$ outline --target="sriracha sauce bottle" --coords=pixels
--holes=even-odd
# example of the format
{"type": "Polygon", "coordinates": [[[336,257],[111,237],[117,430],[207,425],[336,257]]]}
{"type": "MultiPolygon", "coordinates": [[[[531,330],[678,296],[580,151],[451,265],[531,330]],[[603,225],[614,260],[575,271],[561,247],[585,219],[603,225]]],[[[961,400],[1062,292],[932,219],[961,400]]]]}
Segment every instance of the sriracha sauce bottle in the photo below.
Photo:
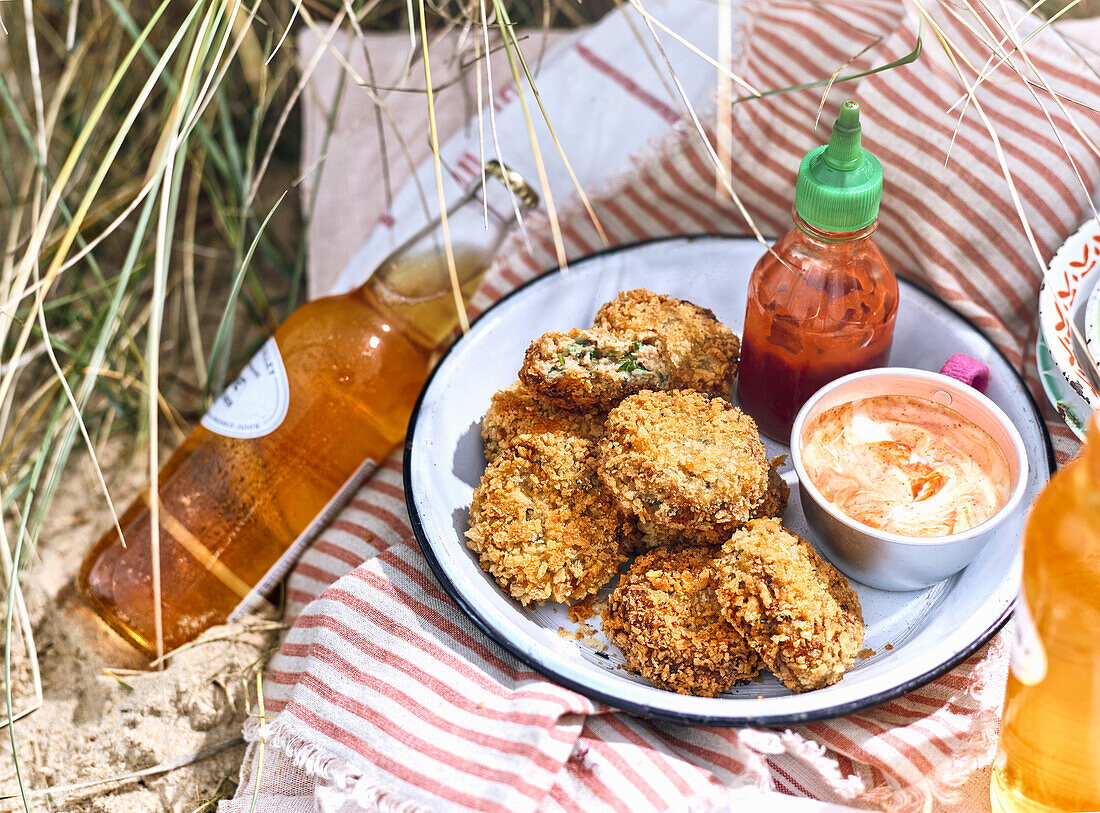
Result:
{"type": "Polygon", "coordinates": [[[766,435],[788,444],[793,421],[802,405],[821,387],[842,375],[886,364],[891,347],[899,298],[897,280],[871,237],[876,227],[884,174],[878,160],[860,146],[861,134],[858,103],[850,99],[843,104],[828,144],[809,151],[799,167],[793,215],[795,226],[757,262],[749,282],[738,382],[740,403],[766,435]]]}

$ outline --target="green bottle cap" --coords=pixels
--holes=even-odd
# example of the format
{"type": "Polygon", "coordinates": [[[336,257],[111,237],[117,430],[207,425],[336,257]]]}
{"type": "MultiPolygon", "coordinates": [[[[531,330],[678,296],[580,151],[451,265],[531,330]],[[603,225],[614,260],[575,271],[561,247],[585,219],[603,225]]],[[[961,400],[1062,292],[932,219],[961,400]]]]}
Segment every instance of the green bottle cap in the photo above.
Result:
{"type": "Polygon", "coordinates": [[[795,196],[795,209],[800,218],[817,230],[838,233],[857,231],[871,225],[878,216],[883,184],[883,171],[878,158],[860,147],[861,135],[858,101],[848,100],[843,103],[828,144],[813,149],[803,158],[798,171],[795,196]]]}

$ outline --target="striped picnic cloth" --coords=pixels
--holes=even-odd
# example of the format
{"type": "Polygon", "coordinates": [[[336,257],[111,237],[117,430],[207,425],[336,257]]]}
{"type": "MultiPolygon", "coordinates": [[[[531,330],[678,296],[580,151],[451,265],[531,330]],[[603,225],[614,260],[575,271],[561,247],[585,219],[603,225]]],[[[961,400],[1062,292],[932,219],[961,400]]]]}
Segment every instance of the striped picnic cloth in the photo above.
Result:
{"type": "MultiPolygon", "coordinates": [[[[404,505],[400,453],[395,453],[303,557],[288,581],[287,633],[266,674],[263,717],[245,726],[249,744],[237,797],[221,804],[223,813],[374,810],[635,811],[729,809],[754,787],[831,802],[913,812],[950,799],[952,791],[992,758],[1007,665],[1003,635],[945,676],[899,699],[850,716],[782,730],[689,727],[628,716],[547,681],[484,637],[436,585],[412,537],[404,505]]],[[[832,90],[821,115],[831,123],[843,98],[855,97],[865,112],[864,144],[884,162],[887,183],[877,240],[898,273],[934,292],[980,326],[1022,373],[1043,402],[1034,371],[1037,294],[1041,276],[984,123],[971,103],[962,117],[949,112],[965,91],[952,63],[930,36],[919,65],[875,74],[832,90]]],[[[1089,213],[1087,191],[1100,185],[1100,100],[1095,24],[1076,23],[1040,33],[1025,45],[1029,63],[1015,59],[1030,84],[1002,65],[977,92],[983,113],[994,126],[1040,252],[1045,261],[1089,213]],[[1046,81],[1073,100],[1062,107],[1035,84],[1046,81]]],[[[715,196],[715,171],[708,148],[666,88],[615,68],[617,44],[592,33],[567,46],[597,58],[579,57],[665,124],[665,132],[590,197],[612,245],[667,235],[745,231],[745,221],[727,196],[715,196]]],[[[735,5],[740,34],[734,69],[759,90],[811,81],[834,72],[857,73],[899,58],[914,49],[917,26],[912,8],[891,0],[776,0],[735,5]]],[[[785,231],[798,159],[823,138],[811,130],[823,93],[820,88],[747,102],[733,108],[733,188],[764,234],[785,231]]],[[[928,2],[932,26],[962,47],[955,60],[968,82],[986,63],[989,42],[1009,49],[1038,25],[1014,9],[1016,27],[1005,30],[964,3],[949,8],[928,2]]],[[[548,218],[534,214],[524,234],[508,240],[472,304],[479,313],[511,289],[558,263],[548,218]]],[[[603,246],[582,207],[574,201],[559,211],[567,254],[578,258],[603,246]]],[[[1060,461],[1077,449],[1070,431],[1048,410],[1048,423],[1060,461]]],[[[713,107],[698,119],[709,144],[715,143],[713,107]]],[[[600,124],[627,130],[630,122],[600,124]]]]}

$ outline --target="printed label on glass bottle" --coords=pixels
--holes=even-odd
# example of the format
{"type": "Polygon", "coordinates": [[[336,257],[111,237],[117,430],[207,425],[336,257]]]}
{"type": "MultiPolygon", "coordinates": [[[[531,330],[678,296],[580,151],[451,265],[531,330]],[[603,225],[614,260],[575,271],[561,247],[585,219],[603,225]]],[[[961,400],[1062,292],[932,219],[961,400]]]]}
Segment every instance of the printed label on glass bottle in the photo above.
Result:
{"type": "Polygon", "coordinates": [[[238,377],[214,402],[201,421],[202,426],[211,431],[230,438],[249,439],[263,437],[276,429],[285,418],[289,405],[289,384],[287,374],[275,338],[270,338],[250,361],[238,377]]]}
{"type": "Polygon", "coordinates": [[[1044,679],[1047,671],[1047,659],[1043,645],[1025,596],[1021,590],[1013,613],[1014,625],[1013,639],[1011,643],[1010,668],[1014,677],[1025,685],[1036,685],[1044,679]]]}
{"type": "Polygon", "coordinates": [[[246,596],[227,619],[232,622],[258,610],[268,604],[266,597],[287,574],[293,565],[319,533],[333,521],[339,512],[377,468],[377,464],[368,458],[352,475],[330,500],[317,516],[287,549],[275,564],[246,596]]]}

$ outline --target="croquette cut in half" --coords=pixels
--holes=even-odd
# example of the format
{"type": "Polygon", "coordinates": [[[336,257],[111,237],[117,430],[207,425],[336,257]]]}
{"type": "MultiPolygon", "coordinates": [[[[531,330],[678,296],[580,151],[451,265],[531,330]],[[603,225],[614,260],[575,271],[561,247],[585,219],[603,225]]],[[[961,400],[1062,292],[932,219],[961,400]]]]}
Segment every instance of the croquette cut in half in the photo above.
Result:
{"type": "Polygon", "coordinates": [[[724,399],[688,390],[644,391],[626,399],[608,414],[604,436],[599,443],[599,475],[623,508],[635,515],[648,527],[659,532],[695,531],[712,535],[740,525],[754,517],[768,498],[772,471],[753,420],[724,399]]]}
{"type": "Polygon", "coordinates": [[[483,418],[481,432],[484,443],[486,459],[491,463],[518,435],[556,432],[571,435],[595,441],[602,437],[605,414],[601,412],[575,412],[562,409],[544,400],[517,381],[507,388],[495,393],[483,418]]]}
{"type": "Polygon", "coordinates": [[[602,626],[606,635],[622,652],[629,669],[663,688],[680,693],[712,697],[756,676],[760,668],[760,660],[737,631],[722,615],[716,596],[719,579],[711,548],[697,546],[671,549],[662,547],[638,557],[610,595],[602,626]]]}
{"type": "Polygon", "coordinates": [[[616,299],[604,304],[596,314],[593,327],[605,329],[617,335],[654,334],[661,338],[670,369],[669,389],[693,389],[710,394],[728,396],[738,369],[740,343],[738,337],[716,317],[712,311],[689,302],[665,295],[656,294],[646,289],[637,289],[620,293],[616,299]]]}
{"type": "Polygon", "coordinates": [[[478,555],[481,567],[491,574],[505,591],[525,605],[535,602],[574,602],[598,592],[615,574],[626,558],[624,551],[633,547],[633,526],[597,477],[594,444],[586,439],[557,433],[518,436],[487,468],[473,495],[466,545],[478,555]]]}
{"type": "Polygon", "coordinates": [[[619,336],[604,330],[594,328],[587,330],[572,330],[566,333],[549,332],[536,339],[528,348],[519,376],[525,387],[558,407],[573,410],[607,410],[629,395],[642,390],[667,388],[670,377],[667,360],[655,334],[619,336]]]}
{"type": "Polygon", "coordinates": [[[760,519],[749,523],[726,543],[716,561],[721,580],[716,594],[724,616],[741,633],[771,671],[793,692],[809,691],[836,683],[856,660],[864,638],[864,624],[858,596],[841,573],[820,557],[806,540],[785,530],[777,519],[760,519]]]}

